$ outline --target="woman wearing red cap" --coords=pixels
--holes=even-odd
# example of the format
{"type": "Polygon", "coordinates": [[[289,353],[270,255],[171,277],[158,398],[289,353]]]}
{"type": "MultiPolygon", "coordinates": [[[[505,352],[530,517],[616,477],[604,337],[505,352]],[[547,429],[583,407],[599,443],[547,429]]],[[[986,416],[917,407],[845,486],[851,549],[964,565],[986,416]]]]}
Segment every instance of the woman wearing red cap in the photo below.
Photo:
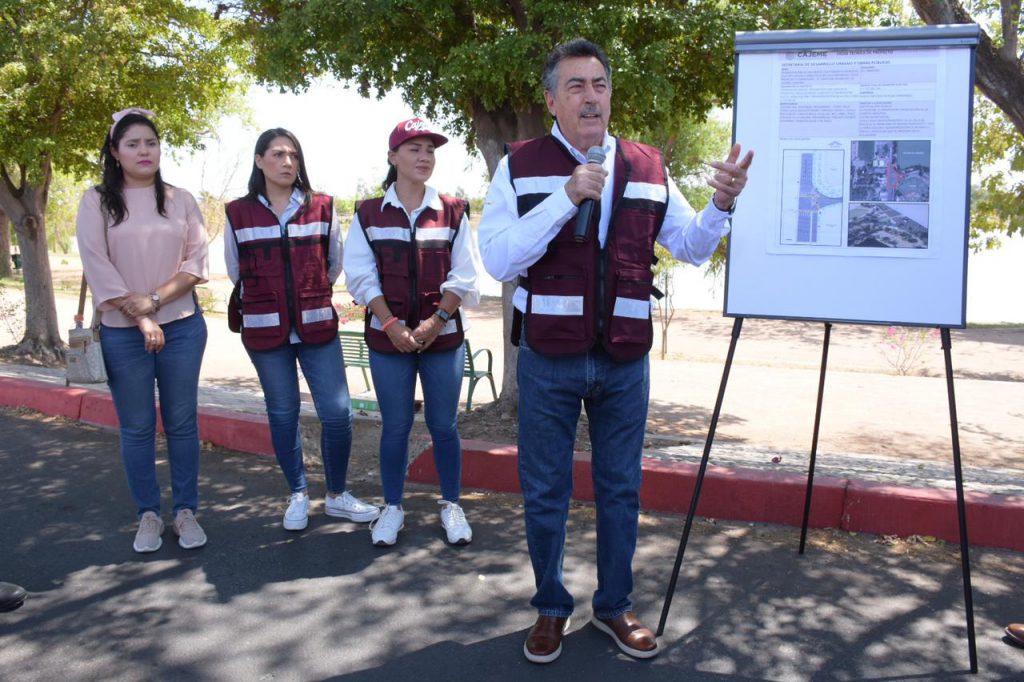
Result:
{"type": "Polygon", "coordinates": [[[441,523],[450,544],[469,544],[473,534],[460,505],[461,445],[456,423],[464,362],[463,334],[468,325],[460,309],[478,304],[477,274],[481,269],[478,247],[469,226],[467,202],[440,193],[426,184],[435,166],[434,150],[447,142],[446,137],[432,130],[423,120],[416,118],[399,123],[389,136],[389,173],[383,184],[384,195],[361,203],[351,224],[344,250],[344,268],[348,290],[358,304],[368,306],[364,334],[370,350],[370,366],[382,419],[380,470],[386,505],[379,518],[370,526],[373,545],[392,546],[405,522],[402,501],[408,457],[408,440],[413,420],[415,382],[419,374],[424,397],[426,423],[430,432],[441,489],[441,523]]]}

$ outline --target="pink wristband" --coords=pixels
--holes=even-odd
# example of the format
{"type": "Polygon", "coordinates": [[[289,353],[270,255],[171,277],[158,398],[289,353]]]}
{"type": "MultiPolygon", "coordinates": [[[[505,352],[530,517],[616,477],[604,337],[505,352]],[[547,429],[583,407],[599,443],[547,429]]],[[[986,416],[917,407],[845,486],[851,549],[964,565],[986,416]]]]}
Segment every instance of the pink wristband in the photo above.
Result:
{"type": "Polygon", "coordinates": [[[395,316],[391,316],[387,321],[383,323],[381,327],[382,331],[387,329],[389,325],[397,321],[398,318],[395,316]]]}

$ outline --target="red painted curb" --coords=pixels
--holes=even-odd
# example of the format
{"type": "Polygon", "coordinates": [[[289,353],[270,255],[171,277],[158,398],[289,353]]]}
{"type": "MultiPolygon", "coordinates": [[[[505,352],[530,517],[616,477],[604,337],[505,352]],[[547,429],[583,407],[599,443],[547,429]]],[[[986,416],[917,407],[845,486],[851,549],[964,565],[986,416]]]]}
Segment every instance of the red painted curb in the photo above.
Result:
{"type": "Polygon", "coordinates": [[[6,377],[0,377],[0,406],[27,408],[52,415],[78,420],[80,416],[82,397],[92,391],[78,387],[72,387],[31,380],[6,377]]]}
{"type": "MultiPolygon", "coordinates": [[[[708,465],[696,514],[706,517],[794,525],[802,525],[807,478],[796,473],[713,466],[708,465]]],[[[697,464],[645,458],[643,464],[643,482],[641,490],[641,503],[645,508],[686,514],[689,509],[699,469],[697,464]]],[[[840,526],[847,481],[833,477],[816,476],[808,526],[818,528],[840,526]]]]}
{"type": "MultiPolygon", "coordinates": [[[[959,529],[954,491],[909,488],[822,476],[815,476],[809,526],[841,528],[850,531],[904,536],[924,534],[959,544],[959,529]]],[[[740,468],[708,466],[697,510],[698,516],[734,520],[763,522],[801,526],[807,478],[801,474],[740,468]]],[[[1024,535],[1018,531],[1024,524],[1024,498],[996,494],[966,493],[969,544],[1024,551],[1024,535]]],[[[699,466],[694,464],[644,458],[640,505],[646,509],[686,514],[689,508],[699,466]]],[[[505,492],[519,492],[515,447],[467,440],[463,442],[463,486],[505,492]]],[[[574,460],[574,499],[593,500],[593,490],[588,453],[576,453],[574,460]]],[[[438,483],[431,448],[415,459],[409,471],[409,479],[423,483],[438,483]]]]}
{"type": "Polygon", "coordinates": [[[89,391],[82,399],[82,406],[80,420],[86,423],[109,428],[118,428],[119,422],[110,393],[98,391],[89,391]]]}
{"type": "Polygon", "coordinates": [[[254,415],[210,407],[200,407],[198,417],[200,439],[222,447],[243,452],[265,455],[274,455],[268,422],[265,415],[254,415]]]}
{"type": "MultiPolygon", "coordinates": [[[[818,476],[815,480],[809,525],[813,527],[838,527],[850,531],[880,534],[933,536],[952,543],[960,543],[955,494],[948,490],[920,489],[818,476]]],[[[697,514],[714,518],[801,525],[806,481],[803,474],[708,466],[697,514]]],[[[0,377],[0,406],[22,407],[115,429],[119,424],[111,397],[107,392],[18,378],[0,377]]],[[[970,544],[1024,551],[1024,497],[968,492],[965,497],[969,536],[970,544]]],[[[219,446],[264,455],[274,454],[266,417],[201,406],[199,412],[200,438],[219,446]]],[[[697,465],[644,458],[641,505],[650,510],[687,513],[698,471],[697,465]]],[[[519,492],[516,447],[468,440],[463,441],[463,486],[505,492],[519,492]]],[[[584,500],[594,499],[589,453],[574,454],[574,498],[584,500]]],[[[410,481],[438,483],[430,448],[415,459],[409,470],[410,481]]]]}
{"type": "MultiPolygon", "coordinates": [[[[862,481],[850,481],[845,504],[843,528],[851,531],[904,536],[913,535],[931,536],[956,544],[960,542],[955,490],[915,489],[862,481]]],[[[1024,550],[1024,538],[1020,532],[1024,519],[1024,498],[971,492],[965,494],[968,538],[972,545],[1024,550]]]]}

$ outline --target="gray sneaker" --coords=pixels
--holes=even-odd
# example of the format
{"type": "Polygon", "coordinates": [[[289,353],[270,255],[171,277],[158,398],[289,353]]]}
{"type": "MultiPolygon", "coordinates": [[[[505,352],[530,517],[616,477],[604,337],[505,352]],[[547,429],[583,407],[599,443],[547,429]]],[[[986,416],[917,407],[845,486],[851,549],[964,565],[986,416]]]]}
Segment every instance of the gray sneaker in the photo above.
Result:
{"type": "Polygon", "coordinates": [[[133,545],[134,552],[143,553],[155,552],[161,547],[162,543],[161,535],[164,530],[164,524],[161,518],[153,511],[146,511],[140,518],[138,528],[133,545]]]}
{"type": "Polygon", "coordinates": [[[179,546],[185,549],[192,549],[201,547],[207,543],[207,536],[197,521],[192,511],[188,509],[182,509],[177,512],[173,524],[174,531],[178,536],[178,542],[179,546]]]}

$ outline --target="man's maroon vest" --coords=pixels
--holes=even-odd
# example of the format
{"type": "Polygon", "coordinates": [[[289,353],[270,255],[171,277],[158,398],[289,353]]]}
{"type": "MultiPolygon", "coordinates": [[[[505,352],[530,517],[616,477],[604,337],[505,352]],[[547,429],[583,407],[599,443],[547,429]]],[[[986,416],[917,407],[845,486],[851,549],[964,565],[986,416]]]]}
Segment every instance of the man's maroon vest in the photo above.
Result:
{"type": "MultiPolygon", "coordinates": [[[[375,257],[382,291],[390,311],[412,329],[435,313],[442,298],[440,287],[447,280],[452,264],[452,246],[468,208],[466,201],[444,195],[438,195],[443,207],[440,211],[428,206],[417,217],[415,228],[410,227],[408,215],[403,209],[383,202],[383,196],[362,202],[357,209],[360,223],[375,257]]],[[[462,316],[458,309],[426,352],[450,350],[458,347],[464,340],[462,316]]],[[[368,347],[380,352],[398,352],[380,326],[380,322],[367,310],[365,325],[365,336],[368,347]]]]}
{"type": "MultiPolygon", "coordinates": [[[[653,280],[654,246],[667,209],[668,180],[660,152],[652,147],[619,139],[617,145],[611,217],[604,249],[600,248],[598,236],[599,211],[595,211],[584,242],[574,240],[575,218],[569,220],[549,244],[544,255],[520,279],[520,286],[528,292],[525,319],[526,340],[532,349],[544,355],[568,355],[586,352],[599,341],[615,361],[627,361],[643,357],[651,348],[653,337],[650,297],[654,293],[653,280]]],[[[566,182],[579,162],[551,135],[510,145],[508,163],[512,184],[517,194],[517,210],[521,217],[549,196],[549,192],[535,191],[538,186],[551,186],[551,177],[564,177],[566,182]],[[546,179],[542,182],[530,182],[530,178],[546,179]]],[[[513,343],[518,343],[518,335],[514,333],[513,343]]]]}
{"type": "Polygon", "coordinates": [[[333,213],[332,197],[315,193],[310,204],[290,219],[283,236],[278,217],[267,207],[257,200],[241,199],[230,202],[225,209],[238,247],[241,288],[242,340],[247,349],[258,351],[274,349],[288,342],[290,332],[293,328],[304,343],[319,344],[338,338],[338,318],[332,304],[332,286],[327,274],[330,233],[333,213]]]}

